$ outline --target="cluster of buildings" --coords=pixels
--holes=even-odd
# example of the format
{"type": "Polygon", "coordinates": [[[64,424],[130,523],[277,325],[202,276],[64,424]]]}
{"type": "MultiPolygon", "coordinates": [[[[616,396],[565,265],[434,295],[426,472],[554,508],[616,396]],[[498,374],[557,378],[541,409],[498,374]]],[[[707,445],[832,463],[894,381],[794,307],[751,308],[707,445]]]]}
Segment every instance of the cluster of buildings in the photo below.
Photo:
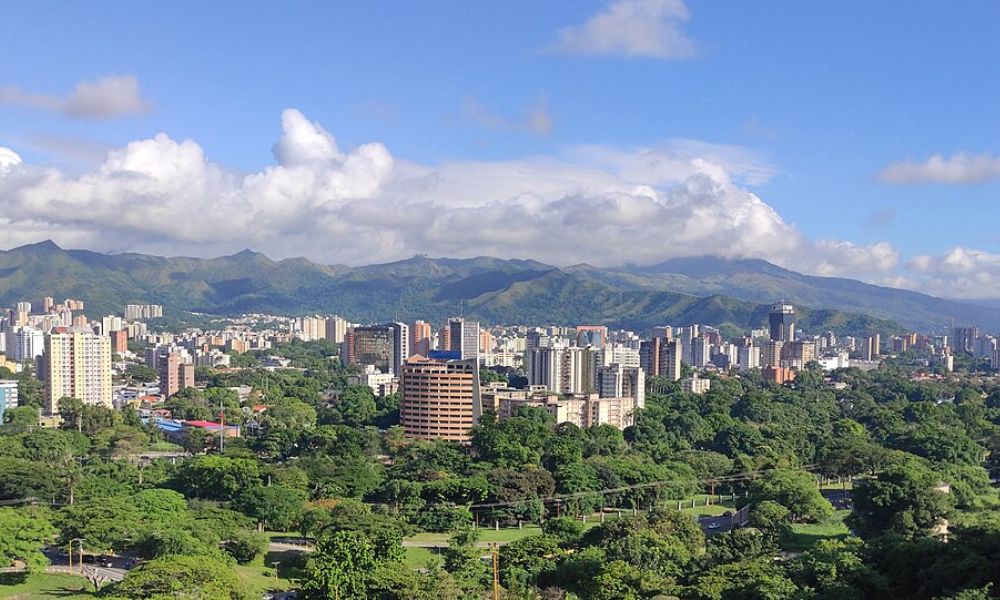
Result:
{"type": "MultiPolygon", "coordinates": [[[[70,298],[59,304],[45,297],[41,310],[33,311],[31,303],[22,302],[0,312],[0,366],[15,372],[30,364],[45,385],[45,413],[56,415],[60,398],[70,396],[92,405],[149,407],[195,384],[196,367],[229,368],[233,356],[253,350],[265,350],[296,339],[308,341],[324,340],[338,346],[341,362],[358,367],[350,374],[350,383],[366,385],[378,396],[401,393],[401,423],[408,437],[468,442],[469,430],[487,410],[506,420],[526,405],[550,412],[557,422],[587,427],[601,424],[621,428],[633,425],[636,411],[644,407],[647,382],[676,381],[686,393],[704,394],[712,387],[706,373],[759,370],[765,378],[780,384],[793,379],[797,371],[814,362],[828,370],[846,367],[874,368],[882,356],[918,349],[947,370],[953,369],[954,352],[968,353],[1000,369],[999,340],[972,327],[955,327],[952,336],[897,335],[884,340],[877,332],[867,336],[803,335],[797,327],[795,307],[783,301],[771,306],[766,327],[733,338],[708,325],[658,326],[646,334],[594,325],[531,327],[522,325],[483,327],[478,322],[458,317],[437,325],[424,321],[357,324],[337,315],[286,317],[254,314],[228,320],[215,330],[191,329],[174,333],[149,331],[144,321],[164,316],[161,305],[130,304],[119,314],[91,321],[81,313],[84,303],[70,298]],[[113,385],[112,376],[138,360],[157,372],[155,385],[113,385]],[[482,369],[505,371],[525,377],[525,384],[516,388],[479,377],[482,369]],[[140,342],[145,354],[136,357],[128,348],[131,341],[140,342]]],[[[17,380],[0,380],[0,413],[18,404],[17,380]]],[[[271,355],[265,361],[265,368],[288,368],[288,361],[271,355]]],[[[169,415],[149,415],[170,428],[197,427],[169,422],[169,415]]]]}

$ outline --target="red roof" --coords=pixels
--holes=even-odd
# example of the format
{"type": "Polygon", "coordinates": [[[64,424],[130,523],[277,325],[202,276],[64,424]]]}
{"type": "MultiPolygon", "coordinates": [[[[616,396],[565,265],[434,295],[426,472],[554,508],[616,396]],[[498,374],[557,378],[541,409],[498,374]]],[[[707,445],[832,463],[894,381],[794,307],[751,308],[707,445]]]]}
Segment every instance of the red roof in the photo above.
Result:
{"type": "Polygon", "coordinates": [[[221,427],[220,423],[208,421],[200,420],[187,420],[182,423],[189,426],[202,428],[217,427],[221,427]]]}

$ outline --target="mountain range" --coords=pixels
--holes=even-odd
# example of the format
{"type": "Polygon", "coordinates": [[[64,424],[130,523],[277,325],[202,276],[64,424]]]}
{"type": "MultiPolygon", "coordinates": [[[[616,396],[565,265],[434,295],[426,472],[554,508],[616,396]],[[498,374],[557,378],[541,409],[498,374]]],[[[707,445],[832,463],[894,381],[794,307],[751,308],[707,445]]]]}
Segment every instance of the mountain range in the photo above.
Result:
{"type": "Polygon", "coordinates": [[[803,275],[761,260],[706,257],[672,259],[654,266],[605,269],[582,265],[560,268],[531,260],[511,260],[488,257],[457,259],[418,256],[396,262],[355,267],[317,264],[301,257],[276,261],[250,250],[216,258],[163,257],[131,253],[107,254],[83,250],[64,250],[49,240],[0,252],[0,304],[7,306],[21,300],[38,302],[45,296],[82,299],[91,318],[121,312],[126,303],[162,303],[168,316],[190,314],[233,315],[252,312],[279,314],[339,313],[356,322],[423,319],[436,323],[459,313],[489,323],[564,324],[597,323],[643,330],[658,324],[712,323],[732,332],[765,325],[769,304],[780,298],[796,304],[799,326],[814,331],[829,329],[845,334],[912,329],[922,331],[945,330],[953,323],[1000,329],[1000,308],[942,299],[915,292],[875,286],[854,280],[803,275]]]}

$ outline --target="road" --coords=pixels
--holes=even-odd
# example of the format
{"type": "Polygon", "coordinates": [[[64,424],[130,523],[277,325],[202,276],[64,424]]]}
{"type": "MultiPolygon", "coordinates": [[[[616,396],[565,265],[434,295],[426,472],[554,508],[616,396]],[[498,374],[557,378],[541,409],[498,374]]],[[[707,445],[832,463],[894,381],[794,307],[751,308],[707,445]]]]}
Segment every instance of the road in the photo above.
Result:
{"type": "MultiPolygon", "coordinates": [[[[112,567],[99,566],[92,562],[83,562],[83,570],[85,574],[94,574],[110,581],[119,581],[123,579],[129,568],[128,560],[123,557],[111,557],[112,567]]],[[[76,559],[78,555],[74,555],[74,566],[70,568],[68,562],[68,556],[64,549],[50,547],[43,552],[50,561],[50,565],[45,571],[80,575],[81,571],[76,559]]]]}

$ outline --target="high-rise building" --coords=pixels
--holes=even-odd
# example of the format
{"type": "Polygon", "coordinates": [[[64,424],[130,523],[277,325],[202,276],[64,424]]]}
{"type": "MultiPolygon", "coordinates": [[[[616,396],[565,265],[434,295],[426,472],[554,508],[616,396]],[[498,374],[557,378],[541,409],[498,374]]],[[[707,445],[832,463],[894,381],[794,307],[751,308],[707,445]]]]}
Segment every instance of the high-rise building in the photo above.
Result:
{"type": "Polygon", "coordinates": [[[158,318],[163,316],[162,306],[153,304],[130,304],[125,306],[124,313],[125,320],[138,320],[158,318]]]}
{"type": "Polygon", "coordinates": [[[164,398],[168,398],[187,388],[195,386],[194,371],[195,367],[192,357],[184,350],[178,347],[168,346],[162,346],[156,349],[156,367],[159,375],[160,391],[164,398]]]}
{"type": "Polygon", "coordinates": [[[478,421],[482,413],[477,360],[442,360],[413,356],[403,365],[400,385],[401,393],[400,422],[407,437],[422,439],[442,439],[468,444],[470,430],[478,421]]]}
{"type": "Polygon", "coordinates": [[[974,340],[979,337],[979,331],[978,327],[955,327],[953,331],[953,336],[952,343],[956,352],[966,352],[971,353],[973,349],[974,340]]]}
{"type": "Polygon", "coordinates": [[[683,351],[683,344],[678,340],[675,340],[661,344],[659,365],[660,369],[660,376],[663,376],[671,380],[676,381],[681,378],[681,368],[683,351]]]}
{"type": "Polygon", "coordinates": [[[708,336],[700,335],[691,340],[691,363],[693,366],[702,367],[711,363],[711,349],[712,345],[709,340],[708,336]]]}
{"type": "Polygon", "coordinates": [[[654,336],[651,340],[641,342],[639,351],[640,355],[640,365],[649,376],[660,376],[660,353],[661,345],[667,338],[654,336]]]}
{"type": "Polygon", "coordinates": [[[749,345],[742,345],[738,347],[738,356],[737,360],[740,370],[749,370],[761,367],[761,355],[759,346],[749,345]]]}
{"type": "Polygon", "coordinates": [[[30,314],[31,312],[32,306],[31,302],[21,301],[17,302],[15,308],[16,312],[30,314]]]}
{"type": "Polygon", "coordinates": [[[52,311],[55,303],[53,297],[44,297],[43,300],[43,313],[47,314],[52,311]]]}
{"type": "Polygon", "coordinates": [[[51,414],[58,413],[58,401],[65,397],[77,398],[87,405],[99,405],[112,408],[111,340],[106,336],[98,335],[86,328],[59,328],[44,337],[43,370],[46,392],[46,410],[51,414]]]}
{"type": "Polygon", "coordinates": [[[480,346],[479,323],[474,321],[467,321],[461,318],[454,318],[449,321],[449,337],[450,345],[449,350],[459,352],[461,359],[466,360],[470,359],[479,360],[480,346]]]}
{"type": "Polygon", "coordinates": [[[442,351],[451,351],[451,330],[449,324],[446,324],[439,330],[438,335],[437,350],[442,351]]]}
{"type": "Polygon", "coordinates": [[[861,339],[860,351],[861,359],[865,361],[876,361],[879,355],[879,348],[880,342],[879,335],[875,333],[875,335],[867,337],[861,339]]]}
{"type": "Polygon", "coordinates": [[[5,347],[7,358],[18,363],[34,360],[43,354],[44,346],[44,337],[42,331],[33,327],[27,326],[15,325],[8,330],[5,335],[5,347]]]}
{"type": "Polygon", "coordinates": [[[401,371],[402,365],[411,354],[410,349],[410,338],[409,327],[405,323],[396,322],[387,325],[392,330],[393,338],[393,350],[394,360],[391,373],[398,375],[401,371]]]}
{"type": "Polygon", "coordinates": [[[652,329],[652,339],[664,339],[669,340],[673,338],[673,327],[668,325],[661,326],[654,326],[652,329]]]}
{"type": "Polygon", "coordinates": [[[791,342],[795,340],[795,314],[793,305],[783,302],[772,304],[769,315],[770,337],[771,341],[791,342]]]}
{"type": "Polygon", "coordinates": [[[6,410],[14,409],[18,406],[18,380],[0,380],[0,423],[3,423],[3,416],[6,410]]]}
{"type": "Polygon", "coordinates": [[[128,339],[127,330],[122,329],[110,333],[109,337],[111,338],[112,346],[112,352],[121,355],[125,354],[128,350],[128,339]]]}
{"type": "Polygon", "coordinates": [[[432,347],[432,328],[430,324],[422,320],[418,320],[410,325],[410,353],[426,357],[428,356],[432,347]]]}
{"type": "Polygon", "coordinates": [[[554,347],[531,348],[525,352],[525,365],[529,385],[545,386],[548,390],[559,393],[584,393],[589,391],[589,383],[585,377],[586,361],[590,357],[584,348],[560,346],[554,347]]]}
{"type": "Polygon", "coordinates": [[[601,398],[615,398],[628,397],[634,399],[636,408],[645,408],[645,373],[640,367],[629,367],[618,364],[613,364],[608,366],[600,367],[597,371],[597,382],[596,389],[601,398]]]}
{"type": "Polygon", "coordinates": [[[327,318],[322,316],[306,316],[296,319],[297,336],[304,341],[310,341],[325,340],[327,336],[326,332],[327,318]]]}
{"type": "Polygon", "coordinates": [[[581,325],[576,327],[577,336],[576,345],[581,347],[592,346],[596,348],[603,348],[607,342],[608,334],[608,330],[607,326],[595,325],[581,325]]]}
{"type": "Polygon", "coordinates": [[[326,317],[325,331],[327,340],[335,344],[341,344],[343,343],[347,328],[347,320],[337,315],[326,317]]]}
{"type": "Polygon", "coordinates": [[[347,365],[357,364],[363,366],[372,365],[384,373],[389,373],[395,365],[393,331],[386,327],[378,325],[350,327],[345,334],[344,349],[341,355],[347,365]]]}
{"type": "Polygon", "coordinates": [[[763,343],[760,347],[760,354],[759,359],[761,367],[781,366],[781,360],[783,349],[785,342],[781,340],[774,340],[763,343]]]}

